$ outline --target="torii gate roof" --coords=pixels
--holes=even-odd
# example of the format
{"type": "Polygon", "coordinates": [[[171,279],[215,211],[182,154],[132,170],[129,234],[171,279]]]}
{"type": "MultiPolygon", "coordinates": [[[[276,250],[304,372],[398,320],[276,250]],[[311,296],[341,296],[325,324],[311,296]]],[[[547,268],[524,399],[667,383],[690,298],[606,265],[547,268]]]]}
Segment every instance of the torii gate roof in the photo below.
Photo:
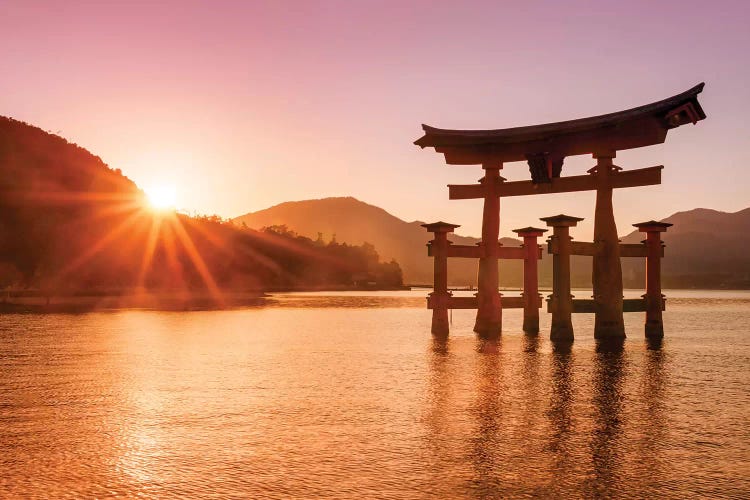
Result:
{"type": "Polygon", "coordinates": [[[492,130],[458,130],[440,129],[426,125],[422,126],[425,134],[414,143],[422,147],[434,147],[436,151],[444,154],[448,164],[476,164],[527,160],[528,156],[543,154],[558,158],[601,151],[614,151],[642,147],[664,142],[668,130],[689,123],[694,123],[707,118],[697,98],[704,88],[704,82],[686,91],[657,102],[618,112],[580,119],[538,125],[492,130]]]}

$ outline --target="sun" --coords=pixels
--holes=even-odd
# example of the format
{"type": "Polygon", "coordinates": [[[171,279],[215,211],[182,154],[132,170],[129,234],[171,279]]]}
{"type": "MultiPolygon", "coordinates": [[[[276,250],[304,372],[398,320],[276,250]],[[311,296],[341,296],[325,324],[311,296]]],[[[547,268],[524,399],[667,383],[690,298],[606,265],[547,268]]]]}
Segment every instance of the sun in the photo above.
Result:
{"type": "Polygon", "coordinates": [[[144,189],[148,199],[151,208],[157,211],[163,211],[172,210],[175,208],[176,200],[176,189],[170,185],[158,185],[144,189]]]}

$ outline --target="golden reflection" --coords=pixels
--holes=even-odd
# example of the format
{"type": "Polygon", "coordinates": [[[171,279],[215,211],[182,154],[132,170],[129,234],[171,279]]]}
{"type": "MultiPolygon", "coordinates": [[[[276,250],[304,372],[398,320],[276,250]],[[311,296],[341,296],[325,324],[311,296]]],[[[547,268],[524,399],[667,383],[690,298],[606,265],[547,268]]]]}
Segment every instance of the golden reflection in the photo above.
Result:
{"type": "Polygon", "coordinates": [[[571,342],[552,342],[553,349],[551,357],[551,381],[552,389],[549,402],[549,409],[547,413],[551,424],[551,431],[549,441],[549,450],[552,454],[555,471],[565,471],[576,466],[571,457],[572,439],[575,425],[572,410],[575,397],[573,374],[574,359],[571,342]]]}
{"type": "Polygon", "coordinates": [[[624,352],[624,339],[613,339],[611,340],[598,340],[595,348],[593,383],[594,427],[590,446],[595,478],[585,485],[590,496],[601,498],[612,497],[617,490],[617,482],[620,477],[623,421],[623,412],[625,405],[625,398],[623,388],[627,361],[624,352]]]}
{"type": "Polygon", "coordinates": [[[478,337],[476,344],[476,351],[481,354],[498,354],[500,351],[501,339],[490,339],[478,337]]]}
{"type": "Polygon", "coordinates": [[[478,365],[476,370],[477,396],[477,405],[476,409],[477,429],[476,435],[472,439],[472,447],[471,458],[473,462],[475,477],[473,481],[475,487],[481,492],[501,491],[503,466],[502,459],[502,450],[497,448],[502,445],[500,435],[502,424],[503,413],[500,401],[502,394],[499,375],[500,365],[501,339],[494,340],[478,338],[476,350],[479,354],[476,358],[478,365]]]}
{"type": "Polygon", "coordinates": [[[666,418],[667,409],[665,407],[666,389],[668,382],[668,371],[666,367],[666,353],[662,349],[662,339],[646,339],[645,360],[641,370],[641,377],[640,390],[643,403],[643,414],[638,420],[643,423],[641,429],[642,433],[637,447],[640,460],[644,469],[649,471],[649,477],[656,478],[660,477],[663,471],[661,449],[667,438],[667,432],[668,428],[666,418]]]}
{"type": "MultiPolygon", "coordinates": [[[[452,432],[450,409],[454,407],[452,403],[452,387],[455,382],[451,368],[452,358],[449,351],[449,339],[443,339],[433,338],[428,358],[429,362],[429,380],[427,396],[429,403],[425,419],[427,428],[430,435],[425,444],[429,451],[430,471],[438,471],[443,460],[452,453],[450,436],[452,432]]],[[[440,477],[436,476],[433,481],[440,481],[440,477]]]]}
{"type": "MultiPolygon", "coordinates": [[[[523,420],[528,423],[529,427],[533,427],[535,422],[543,411],[542,394],[540,390],[540,385],[543,375],[540,371],[540,359],[542,355],[539,351],[540,339],[538,335],[523,335],[523,346],[522,365],[520,373],[521,378],[520,381],[523,387],[522,396],[524,404],[523,420]]],[[[530,429],[530,432],[536,432],[536,429],[530,429]]]]}

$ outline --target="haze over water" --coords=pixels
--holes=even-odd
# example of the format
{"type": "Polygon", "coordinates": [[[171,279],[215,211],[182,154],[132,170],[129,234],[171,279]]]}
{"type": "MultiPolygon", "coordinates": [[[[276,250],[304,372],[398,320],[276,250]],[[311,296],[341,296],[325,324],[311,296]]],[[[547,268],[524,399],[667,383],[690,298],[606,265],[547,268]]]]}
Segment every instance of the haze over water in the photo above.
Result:
{"type": "Polygon", "coordinates": [[[522,335],[520,310],[505,311],[505,330],[500,342],[479,342],[472,331],[472,311],[454,311],[451,338],[443,343],[429,335],[430,314],[424,307],[423,292],[277,295],[267,306],[248,309],[178,313],[120,311],[73,315],[2,315],[0,325],[0,497],[125,496],[168,497],[424,497],[603,496],[626,497],[746,497],[750,492],[750,429],[746,412],[750,402],[747,374],[750,367],[750,295],[746,292],[667,292],[666,337],[660,345],[646,343],[642,331],[642,313],[625,314],[628,338],[621,347],[595,344],[590,315],[575,315],[576,340],[570,349],[552,345],[547,338],[549,315],[542,314],[542,334],[537,338],[522,335]]]}

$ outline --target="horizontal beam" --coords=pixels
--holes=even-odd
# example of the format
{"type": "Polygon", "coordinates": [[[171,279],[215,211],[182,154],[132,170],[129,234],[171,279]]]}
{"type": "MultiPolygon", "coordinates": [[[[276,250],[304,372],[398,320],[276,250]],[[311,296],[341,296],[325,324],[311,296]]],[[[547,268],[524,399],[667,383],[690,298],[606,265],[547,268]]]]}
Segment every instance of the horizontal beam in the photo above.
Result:
{"type": "MultiPolygon", "coordinates": [[[[593,299],[572,299],[573,307],[573,313],[596,313],[597,309],[597,302],[593,299]]],[[[634,299],[623,299],[623,312],[646,312],[646,298],[636,298],[634,299]]],[[[548,301],[548,309],[550,304],[548,301]]],[[[665,310],[664,305],[662,310],[665,310]]]]}
{"type": "MultiPolygon", "coordinates": [[[[570,255],[583,256],[593,256],[597,255],[602,251],[603,247],[602,242],[584,242],[570,241],[571,249],[570,255]]],[[[637,244],[620,243],[620,257],[648,257],[648,251],[645,245],[636,243],[637,244]]],[[[559,241],[552,237],[548,242],[548,252],[551,254],[559,254],[559,241]]],[[[664,249],[662,246],[661,256],[664,257],[664,249]]]]}
{"type": "Polygon", "coordinates": [[[479,258],[484,257],[484,247],[475,245],[450,245],[448,248],[448,257],[467,258],[479,258]]]}
{"type": "MultiPolygon", "coordinates": [[[[486,257],[486,247],[482,245],[456,245],[450,244],[447,248],[447,256],[453,258],[481,258],[486,257]]],[[[525,251],[523,247],[511,247],[499,246],[497,252],[497,258],[502,259],[517,259],[521,260],[525,258],[525,251]]],[[[428,244],[428,256],[434,257],[433,246],[428,244]]],[[[537,259],[542,259],[542,250],[539,246],[537,259]]]]}
{"type": "MultiPolygon", "coordinates": [[[[478,309],[478,300],[477,296],[459,297],[454,297],[452,296],[447,298],[447,309],[478,309]]],[[[428,295],[427,300],[428,306],[427,304],[428,309],[434,309],[440,307],[439,301],[434,295],[428,295]]]]}
{"type": "Polygon", "coordinates": [[[510,247],[500,246],[498,249],[498,258],[503,259],[525,259],[525,252],[524,248],[520,247],[510,247]]]}
{"type": "MultiPolygon", "coordinates": [[[[648,257],[648,250],[646,246],[642,243],[627,244],[621,243],[620,248],[621,257],[648,257]]],[[[660,253],[660,257],[664,257],[664,248],[662,245],[660,253]]]]}
{"type": "MultiPolygon", "coordinates": [[[[587,242],[571,241],[570,244],[571,248],[570,255],[587,256],[594,256],[598,254],[604,246],[600,243],[594,242],[587,242]]],[[[548,242],[548,253],[553,254],[559,254],[559,240],[553,237],[548,242]]]]}
{"type": "MultiPolygon", "coordinates": [[[[595,173],[583,175],[554,178],[548,183],[534,183],[530,181],[519,181],[507,182],[499,180],[495,187],[495,191],[499,197],[505,197],[560,193],[596,190],[598,186],[599,178],[595,173]]],[[[612,188],[623,188],[661,184],[661,172],[663,165],[646,168],[613,172],[609,177],[612,188]]],[[[473,199],[484,198],[486,192],[483,185],[479,184],[472,185],[449,185],[449,199],[473,199]]]]}
{"type": "MultiPolygon", "coordinates": [[[[478,296],[458,297],[452,297],[448,297],[448,309],[478,309],[478,296]]],[[[524,308],[524,296],[512,296],[510,297],[501,297],[501,304],[503,309],[515,309],[524,308]]],[[[434,296],[427,296],[428,305],[428,309],[434,309],[438,302],[434,296]]],[[[538,297],[537,307],[540,308],[542,305],[542,301],[541,297],[538,297]]]]}
{"type": "MultiPolygon", "coordinates": [[[[511,308],[525,308],[525,298],[522,296],[518,297],[514,296],[515,297],[502,297],[502,307],[510,309],[511,308]]],[[[537,309],[542,307],[542,299],[541,295],[537,295],[537,300],[536,305],[537,309]]]]}
{"type": "Polygon", "coordinates": [[[479,184],[475,184],[471,185],[448,185],[449,191],[449,200],[472,199],[480,199],[485,197],[485,193],[486,191],[483,185],[479,184]]]}

